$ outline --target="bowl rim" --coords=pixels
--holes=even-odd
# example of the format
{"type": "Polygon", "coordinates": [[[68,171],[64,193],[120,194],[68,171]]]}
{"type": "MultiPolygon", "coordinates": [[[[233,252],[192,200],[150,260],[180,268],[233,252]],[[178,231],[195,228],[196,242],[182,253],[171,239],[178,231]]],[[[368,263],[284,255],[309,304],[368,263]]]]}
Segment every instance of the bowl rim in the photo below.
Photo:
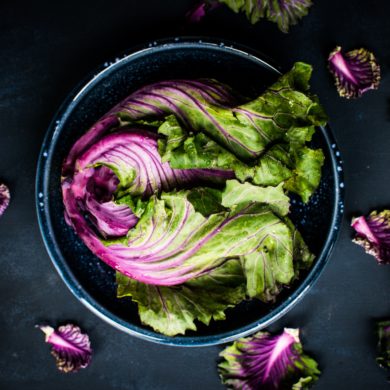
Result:
{"type": "Polygon", "coordinates": [[[251,334],[268,326],[282,317],[297,304],[318,279],[326,265],[337,239],[341,223],[344,206],[344,189],[343,172],[339,169],[342,162],[336,142],[328,127],[319,127],[329,149],[335,187],[332,219],[325,243],[316,259],[315,263],[302,282],[290,296],[275,307],[268,313],[257,320],[237,329],[213,335],[199,336],[166,336],[149,329],[132,324],[124,320],[101,305],[80,285],[55,242],[48,207],[44,207],[48,196],[48,188],[51,154],[63,119],[69,115],[81,96],[109,71],[115,68],[121,63],[148,53],[166,49],[190,47],[201,49],[218,49],[244,57],[280,74],[275,66],[271,65],[264,55],[248,47],[223,39],[191,37],[176,37],[154,41],[146,45],[141,45],[123,52],[121,56],[105,63],[92,72],[70,92],[51,121],[44,138],[38,159],[35,188],[36,209],[40,231],[47,251],[54,266],[63,281],[76,298],[93,313],[114,327],[130,335],[152,342],[174,346],[192,347],[197,346],[208,346],[226,343],[251,334]]]}

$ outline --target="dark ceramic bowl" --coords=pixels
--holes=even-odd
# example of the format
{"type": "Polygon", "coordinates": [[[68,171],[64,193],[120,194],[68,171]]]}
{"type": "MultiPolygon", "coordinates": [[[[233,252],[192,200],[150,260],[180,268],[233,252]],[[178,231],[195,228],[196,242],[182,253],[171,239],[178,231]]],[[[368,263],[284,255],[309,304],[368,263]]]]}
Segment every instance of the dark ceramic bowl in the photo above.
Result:
{"type": "Polygon", "coordinates": [[[278,70],[263,60],[243,49],[220,43],[186,39],[176,39],[172,41],[156,42],[141,50],[124,55],[104,64],[67,98],[47,131],[39,158],[36,187],[36,200],[39,223],[44,242],[55,267],[68,287],[77,298],[94,313],[112,325],[132,335],[155,342],[183,346],[201,346],[223,343],[262,329],[282,316],[298,302],[318,278],[326,263],[336,239],[340,224],[343,207],[341,163],[336,145],[328,128],[319,129],[313,143],[324,150],[326,158],[320,186],[308,204],[304,205],[296,198],[292,199],[292,217],[311,249],[317,256],[313,267],[292,286],[284,290],[274,304],[264,304],[258,301],[245,302],[227,311],[226,321],[212,321],[209,327],[199,324],[197,332],[190,331],[183,337],[167,337],[155,332],[140,322],[136,306],[129,298],[117,299],[114,271],[92,254],[64,221],[60,181],[61,165],[71,146],[88,128],[114,105],[138,88],[147,84],[164,79],[211,77],[226,83],[248,96],[255,96],[278,78],[278,70]]]}

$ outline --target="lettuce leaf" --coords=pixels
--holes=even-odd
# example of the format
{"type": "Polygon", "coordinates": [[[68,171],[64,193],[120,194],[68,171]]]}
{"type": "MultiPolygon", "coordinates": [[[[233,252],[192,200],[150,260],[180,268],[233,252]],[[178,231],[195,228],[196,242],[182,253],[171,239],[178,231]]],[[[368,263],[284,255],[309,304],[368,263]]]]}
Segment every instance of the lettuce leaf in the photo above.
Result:
{"type": "Polygon", "coordinates": [[[321,179],[321,171],[324,161],[324,155],[321,149],[312,149],[306,146],[298,148],[299,147],[291,147],[289,152],[292,163],[290,168],[293,169],[293,175],[287,179],[284,185],[284,188],[301,196],[302,200],[306,203],[317,188],[321,179]]]}
{"type": "Polygon", "coordinates": [[[222,204],[222,191],[214,188],[202,187],[196,187],[188,194],[187,198],[197,212],[200,212],[203,216],[207,217],[213,214],[228,210],[222,204]]]}
{"type": "Polygon", "coordinates": [[[261,247],[256,251],[241,257],[241,260],[246,280],[246,292],[248,297],[253,298],[257,298],[265,302],[270,302],[274,301],[284,285],[290,284],[292,280],[298,277],[301,270],[309,268],[314,260],[314,257],[303,240],[300,234],[289,219],[284,218],[285,225],[279,225],[263,239],[261,247]]]}
{"type": "MultiPolygon", "coordinates": [[[[115,108],[122,121],[132,122],[145,119],[164,118],[169,115],[174,115],[187,132],[203,133],[244,162],[252,162],[260,156],[271,144],[283,140],[292,129],[300,128],[312,134],[315,126],[326,124],[327,118],[316,97],[308,95],[309,85],[312,69],[310,65],[299,62],[261,95],[257,98],[245,104],[237,105],[230,89],[224,85],[214,80],[204,81],[200,84],[194,81],[177,80],[157,83],[140,89],[115,108]]],[[[182,143],[180,129],[175,128],[173,141],[182,143]]],[[[163,161],[171,161],[167,156],[163,161]]]]}
{"type": "Polygon", "coordinates": [[[289,213],[290,202],[289,197],[284,193],[282,184],[276,187],[268,186],[270,187],[261,187],[253,185],[249,183],[241,183],[236,180],[227,180],[225,189],[222,194],[221,199],[221,205],[228,208],[232,208],[242,204],[246,204],[254,202],[260,203],[268,205],[273,212],[280,216],[285,216],[289,213]]]}
{"type": "MultiPolygon", "coordinates": [[[[230,116],[234,113],[234,125],[237,129],[241,127],[241,134],[230,140],[230,146],[213,139],[213,134],[205,130],[194,134],[186,129],[175,115],[168,116],[163,124],[159,127],[158,132],[163,137],[159,139],[159,151],[163,162],[168,162],[173,169],[220,169],[231,173],[241,181],[249,180],[255,184],[263,186],[276,186],[283,182],[286,189],[301,196],[304,202],[308,201],[311,195],[319,185],[324,157],[321,149],[313,150],[305,144],[310,141],[316,126],[326,124],[326,115],[315,97],[306,95],[312,68],[302,63],[296,63],[292,70],[284,75],[257,99],[228,111],[230,116]],[[238,143],[242,146],[253,145],[253,134],[247,129],[258,130],[259,147],[249,161],[247,156],[239,155],[231,144],[238,143]]],[[[219,109],[210,120],[209,126],[213,126],[218,118],[221,129],[229,129],[229,123],[224,120],[224,110],[219,109]]],[[[192,129],[202,128],[202,122],[206,129],[203,114],[192,115],[192,129]],[[202,118],[199,124],[195,123],[198,118],[202,118]]]]}
{"type": "Polygon", "coordinates": [[[241,203],[223,212],[213,214],[206,218],[200,213],[196,211],[187,197],[189,193],[185,191],[164,193],[159,197],[152,197],[138,223],[128,234],[128,246],[112,245],[106,248],[124,260],[119,262],[117,270],[146,283],[151,279],[155,285],[161,284],[168,285],[179,284],[208,272],[222,264],[228,259],[246,255],[263,248],[262,242],[269,242],[268,235],[279,238],[284,241],[278,253],[284,260],[279,266],[285,270],[286,276],[280,278],[279,283],[288,283],[294,275],[292,253],[292,237],[289,229],[281,219],[273,213],[267,205],[260,202],[251,202],[241,203]]]}
{"type": "MultiPolygon", "coordinates": [[[[138,304],[141,322],[159,332],[169,336],[184,334],[186,330],[196,330],[196,319],[208,325],[211,318],[216,320],[225,318],[224,311],[247,298],[257,298],[265,302],[273,301],[284,285],[288,285],[299,273],[301,269],[306,269],[311,265],[314,258],[297,230],[289,219],[285,218],[284,222],[260,227],[265,230],[257,249],[244,256],[226,262],[202,276],[192,279],[181,285],[167,287],[141,283],[118,272],[116,277],[118,286],[117,294],[119,298],[129,296],[138,304]]],[[[251,203],[253,196],[248,189],[241,199],[247,198],[241,205],[251,203]]],[[[223,202],[227,205],[232,197],[222,195],[223,202]]],[[[279,201],[276,196],[273,202],[278,205],[279,201]]],[[[235,191],[234,181],[230,181],[231,186],[235,191]]],[[[215,247],[217,254],[221,248],[215,247]]]]}
{"type": "Polygon", "coordinates": [[[258,298],[263,301],[273,301],[275,297],[280,291],[280,286],[289,284],[295,275],[292,254],[293,249],[292,244],[291,232],[285,224],[280,224],[262,239],[261,246],[255,251],[241,257],[246,280],[247,295],[251,298],[258,298]]]}
{"type": "Polygon", "coordinates": [[[288,217],[283,218],[284,223],[288,226],[291,232],[293,241],[293,257],[295,272],[295,277],[298,278],[300,270],[305,270],[309,268],[312,264],[315,258],[314,254],[310,250],[300,233],[293,223],[288,217]]]}
{"type": "Polygon", "coordinates": [[[165,139],[159,139],[159,152],[164,162],[168,162],[173,169],[220,169],[242,181],[250,180],[255,184],[262,186],[277,186],[282,183],[284,188],[301,196],[303,201],[307,202],[318,186],[321,178],[321,170],[324,160],[322,149],[312,149],[304,144],[309,135],[307,131],[302,137],[302,131],[295,131],[294,135],[292,131],[287,135],[293,140],[289,143],[283,142],[272,146],[252,165],[247,164],[238,159],[231,153],[202,133],[190,136],[180,126],[175,117],[171,116],[159,127],[159,133],[165,135],[165,139]]]}
{"type": "Polygon", "coordinates": [[[217,320],[224,320],[226,308],[232,307],[245,299],[245,281],[240,262],[236,260],[230,260],[208,274],[189,281],[182,285],[170,287],[148,285],[129,278],[118,272],[116,274],[116,281],[118,285],[117,294],[118,298],[129,297],[138,304],[139,315],[142,323],[150,326],[155,330],[169,336],[184,334],[186,330],[197,330],[196,320],[208,325],[212,319],[217,320]]]}

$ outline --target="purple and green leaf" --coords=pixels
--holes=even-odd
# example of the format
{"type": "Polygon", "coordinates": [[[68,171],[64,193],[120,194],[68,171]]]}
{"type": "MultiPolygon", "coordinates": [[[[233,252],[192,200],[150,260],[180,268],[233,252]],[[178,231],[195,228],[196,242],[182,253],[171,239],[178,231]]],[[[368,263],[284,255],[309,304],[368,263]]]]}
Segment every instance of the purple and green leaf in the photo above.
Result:
{"type": "Polygon", "coordinates": [[[1,217],[9,205],[10,199],[10,193],[8,187],[4,184],[0,184],[0,217],[1,217]]]}
{"type": "Polygon", "coordinates": [[[378,89],[381,77],[380,68],[373,53],[372,53],[367,50],[362,48],[343,53],[342,54],[341,47],[338,47],[330,53],[328,60],[329,64],[329,69],[335,78],[335,82],[339,95],[348,99],[351,98],[357,98],[361,96],[369,90],[378,89]]]}
{"type": "Polygon", "coordinates": [[[363,247],[367,253],[375,257],[379,264],[390,264],[390,210],[385,210],[381,212],[374,211],[367,216],[361,216],[353,219],[351,225],[356,232],[353,242],[363,247]]]}
{"type": "MultiPolygon", "coordinates": [[[[281,220],[267,209],[269,208],[282,215],[287,215],[289,207],[289,199],[284,193],[281,186],[263,188],[228,180],[225,191],[218,191],[206,188],[202,191],[190,191],[197,199],[191,201],[195,210],[201,210],[203,215],[209,215],[208,219],[195,214],[191,207],[184,217],[193,222],[187,223],[166,221],[165,211],[157,199],[154,210],[146,210],[135,230],[129,237],[133,245],[137,245],[132,236],[141,237],[140,232],[150,237],[148,241],[143,243],[148,249],[145,253],[148,257],[148,263],[151,270],[153,255],[157,261],[160,256],[165,257],[165,252],[170,253],[169,261],[157,263],[163,283],[167,284],[170,278],[184,281],[182,285],[164,286],[157,280],[154,285],[142,283],[117,272],[118,297],[131,296],[133,301],[137,302],[141,321],[158,331],[170,336],[196,329],[195,319],[208,324],[211,318],[223,319],[225,309],[243,300],[247,297],[260,299],[265,302],[273,301],[283,286],[288,284],[298,274],[300,269],[310,267],[313,257],[291,222],[285,217],[281,220]],[[225,212],[211,215],[204,210],[210,210],[204,204],[204,200],[224,207],[225,212]],[[176,243],[163,247],[159,239],[161,232],[165,232],[164,241],[176,243]],[[190,267],[194,277],[186,280],[182,271],[190,267]],[[234,259],[217,266],[220,258],[234,259]],[[172,261],[176,266],[172,271],[167,268],[172,261]],[[239,223],[233,222],[235,216],[239,217],[239,223]],[[200,247],[195,253],[190,249],[195,247],[200,247]],[[182,257],[183,265],[177,262],[182,257]],[[196,266],[200,271],[196,277],[196,266]],[[187,228],[191,228],[189,237],[187,228]],[[188,260],[184,261],[188,253],[188,260]]],[[[177,214],[187,201],[183,192],[175,194],[163,194],[162,198],[168,207],[175,205],[177,214]]],[[[135,248],[138,258],[142,260],[144,250],[135,248]]]]}
{"type": "MultiPolygon", "coordinates": [[[[214,80],[201,80],[197,81],[179,80],[161,82],[142,88],[130,96],[117,106],[114,110],[118,112],[122,120],[131,122],[148,119],[165,119],[172,114],[184,129],[195,134],[202,133],[216,142],[227,151],[234,154],[236,158],[246,162],[252,162],[262,155],[271,144],[283,141],[292,142],[289,138],[292,129],[303,129],[306,133],[308,141],[313,132],[315,126],[323,125],[327,122],[327,117],[317,98],[309,93],[309,82],[313,68],[308,64],[297,62],[290,71],[283,75],[272,85],[256,98],[245,103],[238,104],[233,92],[226,86],[214,80]]],[[[161,135],[165,133],[160,130],[161,135]]]]}
{"type": "Polygon", "coordinates": [[[315,361],[304,353],[300,342],[298,329],[286,329],[281,334],[272,335],[267,332],[260,332],[251,337],[241,338],[222,351],[220,355],[222,359],[218,367],[221,380],[229,389],[248,390],[266,389],[270,390],[285,389],[307,389],[318,379],[320,372],[315,361]]]}
{"type": "Polygon", "coordinates": [[[87,334],[82,333],[79,327],[72,324],[66,324],[55,329],[47,325],[39,325],[38,328],[44,332],[46,342],[52,345],[51,354],[55,357],[57,368],[64,373],[72,372],[76,372],[82,368],[86,368],[90,364],[92,353],[92,351],[89,338],[87,334]]]}
{"type": "Polygon", "coordinates": [[[300,19],[308,14],[308,10],[312,5],[312,0],[259,0],[255,1],[251,0],[205,0],[196,4],[186,15],[188,21],[193,23],[201,21],[205,17],[207,13],[213,10],[223,3],[236,13],[243,12],[252,24],[259,22],[263,18],[276,23],[281,31],[285,33],[289,32],[289,27],[297,24],[300,19]]]}
{"type": "Polygon", "coordinates": [[[381,367],[389,369],[390,367],[390,321],[382,321],[377,323],[378,347],[378,355],[376,359],[377,362],[381,367]]]}
{"type": "Polygon", "coordinates": [[[217,320],[225,320],[225,310],[234,306],[245,299],[245,278],[239,260],[231,260],[215,269],[208,274],[192,280],[182,285],[170,287],[144,284],[129,278],[118,272],[116,274],[116,281],[118,286],[117,293],[118,298],[129,297],[138,304],[139,315],[142,323],[165,335],[172,336],[179,334],[184,334],[188,330],[197,330],[197,321],[208,325],[212,319],[217,320]]]}
{"type": "MultiPolygon", "coordinates": [[[[277,187],[282,193],[286,189],[299,193],[305,202],[319,183],[323,158],[322,152],[309,149],[306,144],[311,138],[315,127],[325,123],[326,117],[316,98],[309,94],[310,65],[299,63],[257,98],[239,106],[230,88],[214,80],[191,81],[185,80],[167,81],[141,88],[115,107],[74,145],[64,165],[62,187],[67,220],[88,247],[110,266],[129,277],[144,283],[167,286],[181,284],[223,264],[227,258],[245,256],[255,253],[256,227],[266,222],[265,217],[284,229],[288,243],[284,247],[292,249],[292,237],[282,221],[271,211],[276,209],[266,202],[247,205],[253,216],[233,206],[228,210],[221,208],[215,213],[209,208],[197,213],[188,199],[188,192],[174,192],[179,188],[195,187],[207,183],[220,187],[235,176],[242,182],[249,179],[256,185],[277,187]],[[120,127],[115,130],[116,122],[107,118],[120,117],[120,127]],[[242,159],[252,155],[256,158],[247,164],[242,159]],[[241,221],[248,223],[247,230],[240,229],[241,221]],[[243,247],[238,240],[250,236],[243,247]],[[268,213],[259,214],[263,207],[269,207],[268,213]],[[161,124],[157,134],[151,130],[157,130],[156,123],[161,124]],[[147,123],[151,123],[150,130],[144,130],[147,123]],[[229,242],[227,246],[220,243],[224,241],[229,242]]],[[[292,255],[285,253],[283,265],[289,271],[275,278],[282,284],[288,283],[294,273],[292,255]]],[[[199,207],[199,201],[204,202],[204,194],[191,201],[199,207]]]]}
{"type": "Polygon", "coordinates": [[[269,0],[268,3],[267,16],[268,20],[275,22],[278,26],[281,31],[288,34],[289,27],[297,24],[299,20],[308,14],[309,9],[312,5],[312,0],[269,0]]]}

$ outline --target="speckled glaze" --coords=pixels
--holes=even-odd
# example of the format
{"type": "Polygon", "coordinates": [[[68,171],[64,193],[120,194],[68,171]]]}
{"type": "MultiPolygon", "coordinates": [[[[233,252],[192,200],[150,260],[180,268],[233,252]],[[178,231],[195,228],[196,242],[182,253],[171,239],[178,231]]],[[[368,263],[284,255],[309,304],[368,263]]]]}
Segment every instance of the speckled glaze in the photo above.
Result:
{"type": "Polygon", "coordinates": [[[208,40],[176,38],[168,41],[154,42],[138,51],[124,54],[110,62],[106,62],[71,93],[54,118],[47,132],[39,157],[36,184],[36,202],[38,218],[43,239],[54,266],[68,287],[77,298],[94,313],[112,325],[132,335],[154,342],[180,346],[203,346],[224,343],[257,331],[269,325],[281,317],[298,302],[318,278],[326,264],[337,237],[343,211],[343,167],[340,155],[329,128],[320,128],[312,141],[314,146],[323,148],[326,157],[320,186],[307,205],[302,204],[297,197],[292,197],[292,217],[312,251],[317,255],[313,267],[292,286],[282,292],[274,304],[264,304],[258,301],[245,302],[227,311],[227,319],[223,321],[212,321],[209,327],[199,324],[198,331],[188,331],[186,336],[166,337],[140,324],[136,306],[129,298],[117,299],[114,271],[93,255],[64,221],[60,179],[62,161],[75,141],[98,119],[115,104],[143,85],[162,80],[177,78],[213,77],[228,84],[247,96],[256,96],[274,81],[280,73],[276,68],[244,48],[235,45],[208,40]]]}

